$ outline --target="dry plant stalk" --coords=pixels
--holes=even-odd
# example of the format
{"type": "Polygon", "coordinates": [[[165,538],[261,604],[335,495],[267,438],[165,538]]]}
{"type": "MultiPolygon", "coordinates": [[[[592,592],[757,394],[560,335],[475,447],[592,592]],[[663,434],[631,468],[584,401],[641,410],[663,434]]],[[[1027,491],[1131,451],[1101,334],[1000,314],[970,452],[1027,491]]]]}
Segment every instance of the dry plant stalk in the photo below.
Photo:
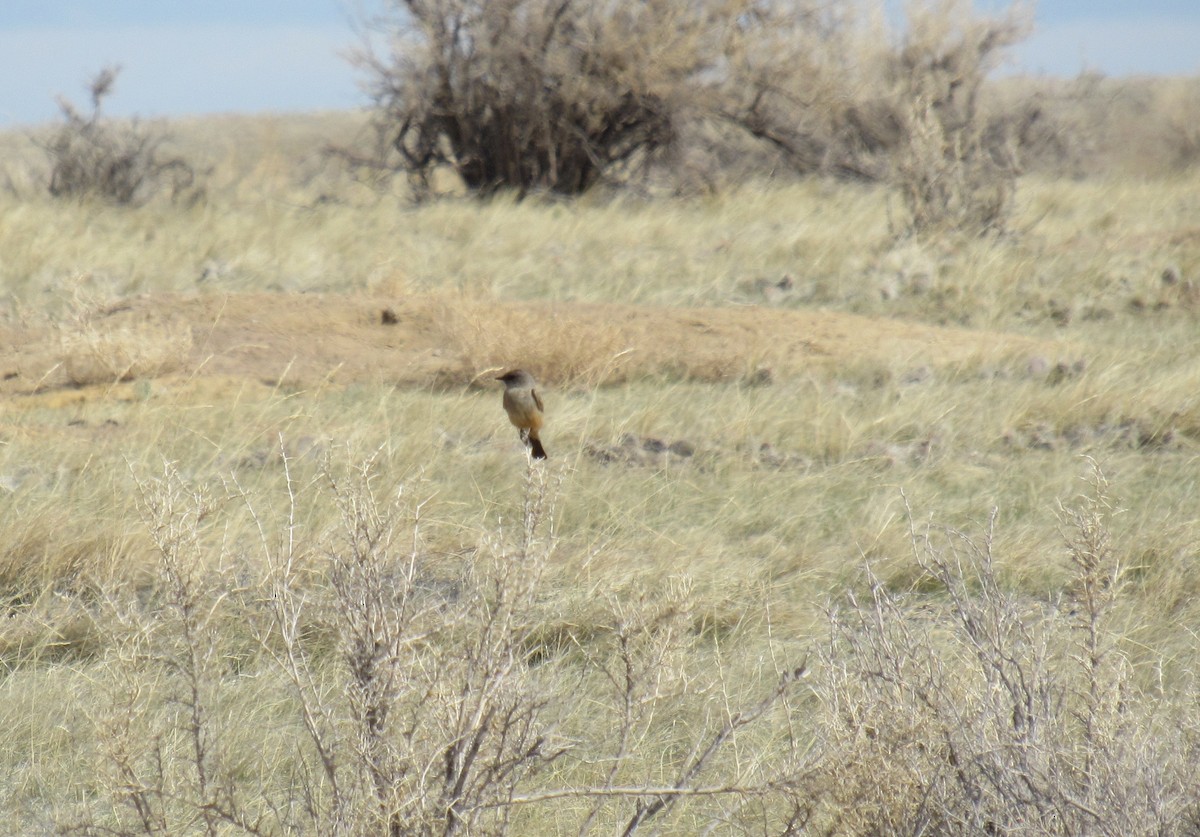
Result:
{"type": "Polygon", "coordinates": [[[409,834],[505,833],[515,787],[560,756],[540,718],[548,700],[527,677],[528,614],[554,540],[542,537],[550,515],[544,478],[531,469],[521,530],[512,544],[500,533],[495,541],[482,543],[473,562],[456,581],[446,582],[432,574],[423,540],[422,501],[410,501],[405,487],[389,500],[379,500],[374,487],[374,463],[368,460],[343,477],[326,469],[327,484],[341,514],[341,525],[320,540],[329,587],[305,589],[294,543],[279,551],[266,547],[273,588],[263,643],[291,682],[320,772],[305,779],[321,786],[304,788],[309,822],[328,834],[374,833],[409,834]],[[323,664],[302,630],[316,621],[333,633],[340,700],[333,699],[318,673],[323,664]]]}
{"type": "Polygon", "coordinates": [[[910,213],[911,228],[918,232],[954,230],[977,234],[1001,230],[1011,212],[1019,168],[1012,131],[1003,119],[989,123],[978,102],[986,77],[1005,50],[1024,39],[1030,30],[1025,8],[1016,3],[1003,18],[976,18],[971,5],[960,0],[941,0],[936,3],[909,3],[909,27],[904,43],[892,62],[901,118],[908,136],[895,159],[890,177],[910,213]]]}
{"type": "Polygon", "coordinates": [[[64,829],[70,833],[123,835],[175,833],[193,829],[215,836],[231,826],[247,834],[266,834],[264,818],[244,804],[224,758],[224,723],[220,720],[218,691],[227,648],[223,629],[228,597],[234,594],[224,567],[212,565],[203,537],[217,501],[204,489],[190,486],[169,462],[160,477],[143,478],[134,473],[139,511],[158,557],[156,596],[146,603],[122,594],[111,594],[105,602],[111,639],[111,663],[120,676],[108,691],[107,705],[89,712],[98,730],[103,758],[101,777],[118,808],[112,824],[91,816],[64,829]],[[150,719],[158,716],[156,701],[164,701],[180,709],[165,727],[150,719]]]}

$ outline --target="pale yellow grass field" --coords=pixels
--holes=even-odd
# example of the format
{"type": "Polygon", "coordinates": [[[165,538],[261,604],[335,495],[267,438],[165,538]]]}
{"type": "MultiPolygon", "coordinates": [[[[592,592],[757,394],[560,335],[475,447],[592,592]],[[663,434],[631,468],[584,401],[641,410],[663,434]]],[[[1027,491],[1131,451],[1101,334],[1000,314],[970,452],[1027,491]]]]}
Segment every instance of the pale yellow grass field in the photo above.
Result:
{"type": "MultiPolygon", "coordinates": [[[[153,739],[171,756],[187,749],[171,725],[170,678],[142,670],[127,598],[153,601],[162,581],[135,487],[171,462],[188,485],[207,486],[220,497],[200,534],[204,569],[236,598],[262,581],[261,545],[291,533],[316,544],[338,521],[321,475],[374,456],[375,488],[384,496],[399,486],[428,503],[423,548],[435,576],[454,573],[520,529],[529,475],[516,434],[503,418],[492,369],[522,362],[545,379],[553,551],[529,617],[563,681],[599,677],[587,665],[619,604],[679,596],[686,629],[669,669],[681,679],[620,778],[626,785],[667,783],[708,718],[769,687],[782,660],[803,659],[826,641],[825,607],[865,588],[868,563],[888,587],[943,601],[915,560],[907,512],[977,533],[998,508],[994,552],[1003,586],[1021,601],[1052,602],[1070,583],[1059,505],[1074,503],[1095,460],[1120,508],[1110,532],[1127,584],[1113,614],[1136,688],[1186,704],[1196,664],[1197,443],[1200,438],[1200,227],[1200,181],[1023,181],[1013,235],[989,240],[898,241],[883,191],[851,185],[762,182],[706,199],[589,198],[573,204],[449,199],[416,208],[320,169],[285,124],[262,123],[245,143],[189,140],[217,161],[208,199],[186,209],[158,203],[132,211],[54,202],[29,193],[0,195],[0,284],[3,288],[0,431],[0,584],[8,611],[0,632],[0,720],[11,743],[0,760],[0,810],[18,834],[84,818],[110,825],[120,820],[100,737],[132,682],[153,739]],[[295,497],[290,507],[281,449],[286,454],[295,497]],[[391,327],[378,321],[384,307],[399,315],[391,327]]],[[[246,795],[270,795],[286,784],[271,762],[293,764],[301,731],[284,681],[249,628],[232,615],[218,622],[226,638],[219,705],[226,758],[246,795]]],[[[522,808],[517,833],[574,833],[590,802],[522,808]]],[[[558,730],[573,741],[604,740],[603,722],[571,706],[554,715],[558,730]]],[[[597,781],[586,757],[559,765],[533,789],[597,781]]],[[[668,833],[696,833],[704,814],[683,812],[663,824],[668,833]]],[[[611,832],[629,817],[623,799],[602,806],[600,823],[611,832]]],[[[782,734],[773,726],[738,745],[736,763],[782,734]]],[[[801,693],[792,723],[809,724],[815,696],[801,693]]]]}

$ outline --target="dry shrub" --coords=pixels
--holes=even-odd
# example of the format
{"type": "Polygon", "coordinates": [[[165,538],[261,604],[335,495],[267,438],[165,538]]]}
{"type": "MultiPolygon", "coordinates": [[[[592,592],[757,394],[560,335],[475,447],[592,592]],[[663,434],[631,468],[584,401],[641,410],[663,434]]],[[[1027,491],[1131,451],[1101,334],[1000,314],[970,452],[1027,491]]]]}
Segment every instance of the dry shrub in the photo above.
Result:
{"type": "Polygon", "coordinates": [[[1074,78],[1020,77],[992,79],[982,88],[980,100],[990,136],[1011,138],[1023,172],[1074,178],[1123,175],[1160,177],[1192,167],[1200,156],[1200,142],[1195,125],[1200,124],[1200,79],[1193,77],[1130,77],[1108,78],[1097,72],[1084,72],[1074,78]]]}
{"type": "MultiPolygon", "coordinates": [[[[580,194],[614,172],[662,159],[684,133],[699,142],[723,141],[717,125],[733,125],[774,147],[794,170],[896,182],[918,229],[954,225],[974,231],[999,226],[1008,212],[1016,166],[1007,118],[989,122],[978,107],[980,87],[999,56],[1028,32],[1024,7],[1015,5],[1002,17],[980,17],[966,0],[909,3],[907,24],[897,46],[883,19],[867,17],[857,5],[814,0],[787,3],[715,0],[687,4],[625,0],[599,5],[568,0],[508,0],[502,4],[466,0],[394,0],[394,16],[385,26],[394,39],[390,56],[366,54],[359,59],[372,81],[381,146],[395,151],[422,193],[437,167],[452,167],[470,190],[486,196],[501,188],[580,194]]],[[[699,154],[673,156],[681,178],[714,182],[699,154]]]]}
{"type": "Polygon", "coordinates": [[[1097,121],[1108,110],[1098,106],[1103,102],[1102,77],[1093,73],[1084,73],[1072,79],[1037,78],[1013,78],[992,80],[983,89],[981,99],[989,124],[995,126],[999,136],[1005,133],[1015,141],[1021,170],[1065,177],[1080,178],[1094,168],[1103,128],[1097,121]]]}
{"type": "Polygon", "coordinates": [[[621,823],[626,835],[667,826],[681,809],[709,828],[735,821],[743,833],[785,833],[808,814],[794,748],[770,755],[757,752],[779,729],[803,666],[791,668],[760,689],[732,683],[691,660],[693,614],[686,582],[657,593],[606,596],[611,616],[583,646],[545,645],[547,617],[561,618],[545,579],[557,550],[554,507],[562,476],[531,463],[515,526],[481,533],[463,561],[449,561],[429,545],[439,529],[417,484],[382,490],[379,464],[371,460],[302,477],[282,458],[287,498],[275,508],[234,479],[219,486],[193,485],[168,464],[159,478],[137,478],[139,507],[158,554],[158,582],[148,591],[115,591],[105,599],[112,631],[109,674],[98,687],[104,698],[86,710],[98,736],[95,807],[81,806],[68,830],[84,834],[281,833],[433,835],[530,833],[525,824],[540,809],[561,823],[569,801],[584,835],[595,822],[621,823]],[[272,683],[274,731],[242,723],[226,695],[253,678],[272,683]],[[306,531],[302,511],[314,489],[337,509],[337,521],[319,533],[306,531]],[[229,537],[239,505],[258,536],[229,537]],[[285,740],[279,752],[261,751],[261,739],[285,740]],[[564,735],[563,727],[578,720],[584,724],[564,735]]]}
{"type": "Polygon", "coordinates": [[[516,788],[560,757],[563,748],[541,717],[548,701],[525,659],[536,592],[554,545],[543,530],[551,514],[549,485],[543,471],[532,471],[519,532],[481,544],[473,562],[448,575],[433,563],[425,545],[424,503],[402,486],[396,495],[382,496],[375,486],[378,468],[370,459],[342,473],[325,467],[323,498],[337,506],[338,522],[311,542],[301,537],[300,492],[313,484],[295,482],[284,457],[288,502],[279,519],[235,479],[221,486],[193,485],[168,464],[160,477],[138,478],[139,509],[158,554],[159,581],[148,595],[110,597],[113,668],[123,675],[107,683],[104,705],[89,712],[101,743],[96,781],[113,808],[83,815],[73,830],[85,833],[133,834],[202,832],[430,835],[507,833],[516,788]],[[237,736],[247,732],[229,721],[222,688],[249,638],[258,644],[263,672],[281,676],[294,715],[283,719],[292,742],[284,764],[268,765],[279,784],[262,789],[236,781],[247,755],[237,753],[237,736]],[[256,550],[219,538],[240,503],[260,535],[256,550]]]}
{"type": "Polygon", "coordinates": [[[1010,214],[1015,193],[1017,169],[1015,149],[988,149],[980,133],[973,129],[948,130],[934,106],[926,101],[914,104],[908,123],[908,140],[896,156],[890,177],[898,191],[909,216],[909,230],[920,233],[955,231],[977,234],[1002,230],[1010,214]]]}
{"type": "Polygon", "coordinates": [[[727,75],[717,78],[718,90],[713,100],[719,116],[779,150],[792,170],[802,173],[827,173],[870,180],[880,179],[886,170],[886,153],[903,139],[903,128],[884,96],[879,74],[887,51],[883,29],[861,21],[853,4],[834,4],[817,0],[794,3],[757,3],[733,32],[727,48],[727,75]]]}
{"type": "Polygon", "coordinates": [[[795,171],[891,182],[900,193],[916,231],[952,227],[976,233],[1001,226],[1009,212],[1017,168],[1015,126],[1009,113],[989,120],[979,104],[981,86],[1001,55],[1029,31],[1025,8],[1016,4],[1000,17],[980,17],[966,0],[908,3],[906,23],[898,37],[879,19],[864,18],[853,4],[802,3],[760,4],[747,18],[728,48],[728,74],[717,97],[722,117],[777,148],[795,171]]]}
{"type": "Polygon", "coordinates": [[[989,81],[984,96],[989,122],[1004,123],[1010,136],[1015,137],[1022,171],[1075,178],[1120,174],[1160,176],[1189,165],[1193,120],[1188,116],[1195,108],[1195,79],[1139,77],[1108,78],[1096,72],[1085,72],[1073,78],[1023,77],[989,81]]]}
{"type": "Polygon", "coordinates": [[[84,316],[62,331],[60,337],[60,363],[67,383],[74,386],[105,384],[160,376],[185,368],[193,345],[190,326],[177,322],[146,322],[130,324],[109,324],[95,321],[89,316],[84,316]]]}
{"type": "Polygon", "coordinates": [[[1052,118],[1078,128],[1072,133],[1084,139],[1082,174],[1108,177],[1116,173],[1143,177],[1168,176],[1194,165],[1200,152],[1196,127],[1200,102],[1200,79],[1193,77],[1132,77],[1108,78],[1096,73],[1087,73],[1074,80],[1039,82],[1051,92],[1047,110],[1052,118]]]}
{"type": "Polygon", "coordinates": [[[162,149],[168,138],[162,133],[149,130],[135,122],[121,123],[105,118],[102,113],[102,103],[112,90],[120,68],[110,67],[99,72],[89,84],[92,112],[84,115],[67,99],[60,97],[59,105],[64,121],[50,136],[38,143],[49,158],[51,167],[48,189],[53,197],[74,198],[97,198],[119,205],[138,205],[166,188],[173,199],[199,195],[192,190],[195,180],[195,171],[183,158],[163,156],[162,149]]]}
{"type": "Polygon", "coordinates": [[[764,658],[750,666],[696,633],[697,612],[685,576],[651,589],[592,589],[600,615],[565,625],[553,588],[555,499],[560,479],[542,465],[530,464],[515,527],[480,533],[465,560],[449,560],[430,544],[440,538],[418,484],[383,491],[376,462],[301,477],[284,457],[286,500],[274,511],[234,480],[215,491],[191,485],[168,465],[162,477],[139,481],[140,506],[159,557],[159,582],[147,595],[111,597],[115,664],[127,678],[105,682],[105,705],[92,709],[102,764],[95,776],[96,810],[75,829],[83,833],[286,833],[427,835],[535,833],[531,823],[573,823],[570,831],[791,834],[1162,834],[1191,833],[1200,760],[1192,694],[1173,701],[1139,684],[1127,640],[1115,627],[1127,579],[1109,532],[1115,511],[1098,470],[1087,495],[1062,513],[1070,584],[1055,601],[1035,600],[1004,589],[991,536],[913,524],[910,535],[923,579],[898,592],[871,575],[869,596],[830,611],[830,640],[820,648],[812,700],[795,701],[806,668],[764,658]],[[240,728],[222,694],[248,674],[277,682],[275,731],[240,728]],[[315,487],[339,512],[331,528],[307,533],[301,511],[315,487]],[[241,502],[259,533],[257,541],[229,537],[232,509],[241,502]],[[244,739],[260,735],[288,740],[283,752],[256,752],[244,739]],[[247,774],[272,777],[266,784],[238,781],[247,774]]]}
{"type": "Polygon", "coordinates": [[[972,233],[1002,229],[1011,210],[1018,168],[1015,135],[1002,123],[989,125],[980,106],[980,93],[986,77],[1005,50],[1023,39],[1031,29],[1021,6],[1013,7],[1004,18],[975,17],[971,4],[962,0],[942,0],[936,3],[910,3],[907,35],[892,63],[891,74],[898,87],[901,117],[906,128],[906,140],[895,158],[890,177],[909,211],[912,228],[918,231],[952,228],[972,233]]]}
{"type": "Polygon", "coordinates": [[[1156,91],[1155,111],[1165,119],[1164,140],[1166,147],[1165,156],[1170,166],[1177,169],[1184,169],[1195,165],[1200,159],[1200,77],[1163,79],[1156,91]]]}
{"type": "Polygon", "coordinates": [[[692,3],[620,1],[602,4],[569,0],[392,0],[393,17],[386,25],[393,38],[390,56],[362,55],[361,63],[371,80],[381,138],[397,153],[421,190],[427,187],[429,175],[440,165],[451,165],[470,190],[486,195],[502,188],[580,194],[620,168],[637,165],[674,143],[681,115],[696,89],[688,83],[717,64],[727,23],[752,4],[741,0],[708,0],[692,3]]]}
{"type": "Polygon", "coordinates": [[[1123,565],[1107,534],[1113,511],[1102,475],[1096,470],[1090,493],[1063,514],[1072,583],[1057,602],[1033,601],[1004,590],[993,552],[992,528],[980,539],[952,529],[912,528],[916,559],[927,576],[926,593],[896,592],[871,575],[869,597],[831,611],[832,640],[821,656],[829,677],[819,688],[828,719],[831,800],[840,833],[1015,834],[1187,834],[1200,767],[1194,724],[1189,724],[1187,701],[1167,702],[1138,686],[1112,615],[1123,589],[1123,565]]]}

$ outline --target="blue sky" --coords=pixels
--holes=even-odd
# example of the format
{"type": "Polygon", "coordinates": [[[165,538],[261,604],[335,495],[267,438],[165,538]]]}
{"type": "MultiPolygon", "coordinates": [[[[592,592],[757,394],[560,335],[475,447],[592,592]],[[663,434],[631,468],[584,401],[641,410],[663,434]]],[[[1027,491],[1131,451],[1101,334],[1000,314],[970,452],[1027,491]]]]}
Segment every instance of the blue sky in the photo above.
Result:
{"type": "MultiPolygon", "coordinates": [[[[365,103],[358,76],[343,55],[358,42],[349,22],[361,11],[384,0],[0,0],[0,128],[52,120],[57,113],[53,98],[60,93],[84,104],[84,81],[102,66],[119,63],[124,68],[107,109],[113,115],[174,116],[214,112],[294,111],[357,107],[365,103]]],[[[1013,70],[1071,76],[1086,68],[1114,76],[1132,74],[1200,74],[1200,0],[1042,0],[1036,6],[1036,33],[1015,50],[1013,70]]],[[[1009,5],[1001,0],[982,0],[980,8],[1009,5]]]]}

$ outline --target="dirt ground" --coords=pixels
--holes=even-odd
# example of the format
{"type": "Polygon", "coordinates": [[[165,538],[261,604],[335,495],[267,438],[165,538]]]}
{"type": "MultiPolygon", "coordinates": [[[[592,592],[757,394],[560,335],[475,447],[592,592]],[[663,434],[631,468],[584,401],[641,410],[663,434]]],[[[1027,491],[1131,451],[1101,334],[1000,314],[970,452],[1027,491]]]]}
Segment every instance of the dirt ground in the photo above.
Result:
{"type": "MultiPolygon", "coordinates": [[[[1033,357],[1055,351],[1043,343],[1015,335],[939,327],[830,312],[752,306],[686,309],[589,303],[499,302],[424,296],[400,298],[341,295],[248,293],[199,295],[143,295],[88,315],[87,328],[103,353],[114,335],[171,342],[179,334],[182,355],[177,362],[130,376],[138,378],[182,378],[192,382],[239,381],[298,388],[365,383],[403,387],[466,386],[500,364],[521,362],[519,358],[471,357],[472,343],[446,324],[447,318],[487,331],[490,323],[538,323],[538,343],[545,344],[602,329],[611,345],[639,358],[640,369],[766,367],[772,380],[852,364],[876,363],[900,370],[986,359],[1033,357]]],[[[0,326],[0,394],[13,405],[48,407],[86,397],[120,397],[120,387],[71,376],[67,354],[81,351],[78,340],[68,348],[75,325],[48,323],[0,326]]]]}

